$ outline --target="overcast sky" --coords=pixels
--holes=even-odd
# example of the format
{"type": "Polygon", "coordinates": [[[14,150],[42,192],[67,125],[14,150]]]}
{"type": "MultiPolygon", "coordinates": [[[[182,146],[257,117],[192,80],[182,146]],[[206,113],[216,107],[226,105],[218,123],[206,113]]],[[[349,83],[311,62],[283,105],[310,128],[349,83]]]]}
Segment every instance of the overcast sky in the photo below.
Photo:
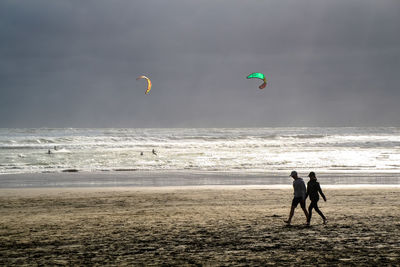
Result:
{"type": "Polygon", "coordinates": [[[120,1],[116,0],[37,0],[33,1],[0,0],[0,127],[235,127],[258,126],[400,126],[400,1],[378,0],[264,0],[167,0],[120,1]],[[260,81],[245,79],[252,72],[264,72],[270,83],[264,90],[259,90],[260,81]],[[153,80],[153,89],[149,95],[144,94],[146,81],[134,79],[143,73],[153,80]]]}

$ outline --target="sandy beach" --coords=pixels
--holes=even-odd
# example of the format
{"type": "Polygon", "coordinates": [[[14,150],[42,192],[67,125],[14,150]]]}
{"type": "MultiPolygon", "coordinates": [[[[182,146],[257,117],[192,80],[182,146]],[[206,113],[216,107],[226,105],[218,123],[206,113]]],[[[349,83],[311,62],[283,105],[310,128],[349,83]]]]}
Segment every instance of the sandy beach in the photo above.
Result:
{"type": "Polygon", "coordinates": [[[309,265],[400,265],[400,188],[325,189],[328,202],[320,202],[320,207],[330,221],[324,226],[320,217],[314,213],[311,227],[306,227],[304,215],[297,209],[291,227],[286,226],[283,222],[287,217],[293,190],[243,187],[192,187],[170,188],[159,188],[13,189],[0,189],[1,212],[0,227],[0,265],[105,265],[276,265],[300,264],[309,265]]]}

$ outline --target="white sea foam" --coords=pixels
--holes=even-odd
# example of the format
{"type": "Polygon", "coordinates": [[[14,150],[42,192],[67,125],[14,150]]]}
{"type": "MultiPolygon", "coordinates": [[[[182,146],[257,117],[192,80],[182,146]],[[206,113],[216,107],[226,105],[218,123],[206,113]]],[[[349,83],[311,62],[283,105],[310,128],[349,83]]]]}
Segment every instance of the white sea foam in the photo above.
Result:
{"type": "Polygon", "coordinates": [[[395,172],[400,171],[400,128],[388,127],[378,128],[238,128],[226,129],[218,128],[194,129],[0,129],[0,173],[24,173],[57,172],[67,169],[75,169],[85,171],[128,169],[157,171],[172,170],[255,172],[288,171],[293,169],[300,170],[328,171],[395,172]],[[157,155],[152,155],[152,149],[156,149],[157,155]]]}

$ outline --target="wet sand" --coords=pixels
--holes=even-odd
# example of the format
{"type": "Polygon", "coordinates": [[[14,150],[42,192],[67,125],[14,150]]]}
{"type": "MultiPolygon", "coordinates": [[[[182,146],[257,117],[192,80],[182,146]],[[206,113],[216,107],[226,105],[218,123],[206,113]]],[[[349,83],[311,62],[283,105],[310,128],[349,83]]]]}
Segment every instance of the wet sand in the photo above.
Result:
{"type": "Polygon", "coordinates": [[[311,227],[306,227],[304,213],[298,208],[293,219],[293,225],[288,227],[283,223],[289,212],[292,194],[291,189],[270,189],[259,187],[184,187],[180,188],[144,188],[0,189],[0,265],[162,265],[351,265],[400,265],[400,188],[325,189],[328,202],[320,201],[320,207],[330,221],[324,226],[320,217],[314,212],[311,227]]]}

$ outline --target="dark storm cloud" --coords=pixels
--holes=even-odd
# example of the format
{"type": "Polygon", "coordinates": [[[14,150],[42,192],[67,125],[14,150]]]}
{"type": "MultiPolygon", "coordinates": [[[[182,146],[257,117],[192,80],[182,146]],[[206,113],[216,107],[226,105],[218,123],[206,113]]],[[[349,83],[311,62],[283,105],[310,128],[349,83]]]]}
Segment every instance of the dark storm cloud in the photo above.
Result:
{"type": "Polygon", "coordinates": [[[398,102],[400,95],[400,36],[400,3],[396,1],[341,0],[335,1],[227,1],[0,1],[0,33],[2,37],[0,44],[0,122],[2,127],[114,127],[232,126],[315,125],[398,125],[400,121],[398,102]],[[245,79],[246,75],[254,71],[267,73],[270,84],[263,92],[257,89],[259,82],[245,79]],[[151,76],[154,86],[150,95],[144,96],[145,83],[134,79],[142,73],[151,76]]]}

